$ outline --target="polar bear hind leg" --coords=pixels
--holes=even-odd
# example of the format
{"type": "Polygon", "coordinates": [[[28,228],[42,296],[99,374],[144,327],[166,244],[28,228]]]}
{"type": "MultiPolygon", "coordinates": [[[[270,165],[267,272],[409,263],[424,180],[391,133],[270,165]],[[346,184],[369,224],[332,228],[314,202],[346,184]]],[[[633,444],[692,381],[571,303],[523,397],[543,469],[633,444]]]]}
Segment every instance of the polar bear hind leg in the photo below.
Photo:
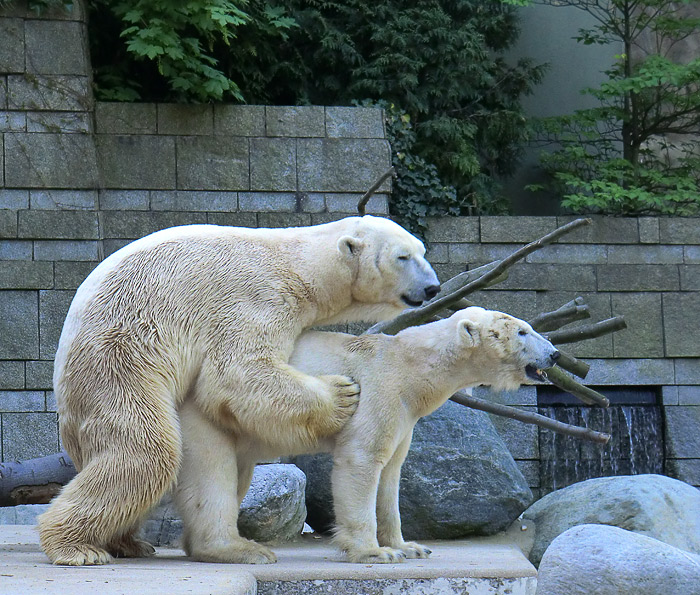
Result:
{"type": "Polygon", "coordinates": [[[184,523],[183,547],[189,557],[204,562],[241,563],[274,563],[277,557],[270,549],[240,536],[237,527],[240,500],[247,490],[252,476],[252,467],[245,465],[242,471],[240,495],[238,487],[238,477],[239,471],[234,438],[229,432],[225,432],[209,421],[199,410],[195,403],[191,400],[184,403],[179,410],[183,440],[183,460],[175,492],[175,501],[184,523]]]}

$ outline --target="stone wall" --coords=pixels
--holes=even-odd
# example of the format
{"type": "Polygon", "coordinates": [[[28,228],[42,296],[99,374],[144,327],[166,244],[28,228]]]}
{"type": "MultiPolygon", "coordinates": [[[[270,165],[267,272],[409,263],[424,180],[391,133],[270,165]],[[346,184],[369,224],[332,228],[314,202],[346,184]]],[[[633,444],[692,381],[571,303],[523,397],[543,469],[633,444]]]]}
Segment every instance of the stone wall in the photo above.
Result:
{"type": "MultiPolygon", "coordinates": [[[[77,2],[75,13],[37,16],[12,8],[0,12],[0,451],[3,461],[54,453],[59,446],[51,379],[53,358],[63,320],[75,289],[100,260],[129,241],[166,226],[202,222],[249,226],[309,225],[353,213],[359,196],[391,162],[380,111],[340,107],[188,106],[145,104],[94,104],[90,92],[90,75],[85,50],[85,29],[77,2]]],[[[507,282],[475,297],[480,303],[527,319],[582,294],[597,319],[624,313],[630,326],[626,331],[589,342],[571,350],[592,365],[587,382],[597,386],[658,386],[665,409],[667,473],[700,486],[700,226],[697,219],[645,218],[600,218],[591,227],[570,235],[513,268],[507,282]]],[[[471,267],[494,260],[563,223],[556,217],[484,217],[438,219],[431,222],[429,257],[443,279],[471,267]]],[[[498,426],[534,489],[538,487],[538,429],[498,418],[498,426]]],[[[491,397],[528,409],[538,405],[535,388],[491,397]]],[[[370,212],[387,213],[386,186],[370,203],[370,212]]]]}

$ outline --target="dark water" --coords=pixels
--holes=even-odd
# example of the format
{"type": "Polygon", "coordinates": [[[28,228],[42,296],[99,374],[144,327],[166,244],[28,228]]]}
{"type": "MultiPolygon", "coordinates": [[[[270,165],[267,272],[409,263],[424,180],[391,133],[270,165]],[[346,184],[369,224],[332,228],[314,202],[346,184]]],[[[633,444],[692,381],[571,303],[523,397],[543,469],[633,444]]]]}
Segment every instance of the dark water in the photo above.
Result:
{"type": "Polygon", "coordinates": [[[608,409],[576,406],[539,407],[540,414],[569,424],[588,427],[611,434],[612,438],[607,445],[600,445],[544,430],[539,432],[540,459],[540,480],[542,495],[586,479],[608,476],[653,473],[663,473],[663,421],[660,407],[643,405],[612,405],[608,409]]]}

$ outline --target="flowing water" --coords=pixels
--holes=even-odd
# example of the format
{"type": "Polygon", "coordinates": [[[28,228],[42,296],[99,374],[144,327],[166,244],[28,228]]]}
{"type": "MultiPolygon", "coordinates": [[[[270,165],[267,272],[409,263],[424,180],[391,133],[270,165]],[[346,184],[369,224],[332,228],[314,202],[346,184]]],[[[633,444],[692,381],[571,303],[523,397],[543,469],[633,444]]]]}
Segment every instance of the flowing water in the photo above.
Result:
{"type": "Polygon", "coordinates": [[[653,473],[663,473],[663,424],[661,408],[654,405],[612,405],[607,409],[579,406],[540,406],[539,413],[569,424],[589,427],[595,430],[609,433],[612,437],[608,444],[600,445],[544,430],[539,432],[540,459],[540,482],[542,494],[591,478],[608,476],[653,473]]]}

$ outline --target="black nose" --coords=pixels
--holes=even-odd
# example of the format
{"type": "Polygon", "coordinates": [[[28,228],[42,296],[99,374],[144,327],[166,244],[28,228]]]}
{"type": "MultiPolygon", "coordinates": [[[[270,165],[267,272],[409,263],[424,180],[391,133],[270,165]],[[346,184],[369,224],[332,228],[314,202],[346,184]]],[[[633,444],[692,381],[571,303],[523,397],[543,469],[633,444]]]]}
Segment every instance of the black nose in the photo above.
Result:
{"type": "Polygon", "coordinates": [[[438,294],[440,290],[440,286],[438,285],[433,285],[426,287],[424,291],[426,299],[429,300],[433,298],[438,294]]]}
{"type": "Polygon", "coordinates": [[[558,351],[556,351],[550,356],[552,361],[555,362],[560,358],[560,352],[558,351]]]}

